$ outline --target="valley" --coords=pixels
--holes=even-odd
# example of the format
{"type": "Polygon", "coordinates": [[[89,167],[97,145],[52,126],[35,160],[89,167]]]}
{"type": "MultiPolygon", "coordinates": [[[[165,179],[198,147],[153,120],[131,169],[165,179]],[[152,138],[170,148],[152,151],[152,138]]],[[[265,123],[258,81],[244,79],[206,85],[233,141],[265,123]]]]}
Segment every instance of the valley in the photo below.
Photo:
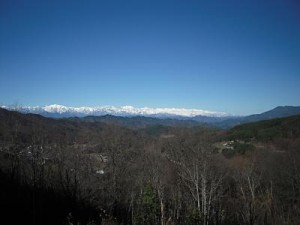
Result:
{"type": "Polygon", "coordinates": [[[295,116],[244,124],[225,130],[206,124],[184,120],[137,117],[117,117],[113,116],[53,119],[33,114],[26,114],[0,109],[0,175],[2,185],[0,191],[2,196],[1,209],[5,218],[15,224],[21,222],[43,224],[208,224],[296,224],[300,211],[299,197],[300,145],[300,116],[295,116]]]}

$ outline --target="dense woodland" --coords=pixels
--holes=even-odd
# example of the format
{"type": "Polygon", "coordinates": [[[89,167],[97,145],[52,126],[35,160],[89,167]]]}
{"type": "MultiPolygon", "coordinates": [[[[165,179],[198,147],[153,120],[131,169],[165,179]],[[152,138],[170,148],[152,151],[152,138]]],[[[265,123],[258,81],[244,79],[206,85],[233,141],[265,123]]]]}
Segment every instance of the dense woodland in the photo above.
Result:
{"type": "Polygon", "coordinates": [[[70,119],[51,119],[36,115],[19,113],[0,109],[0,190],[1,220],[9,224],[47,224],[80,225],[93,224],[112,225],[116,224],[141,225],[230,225],[299,225],[300,218],[300,116],[265,121],[237,126],[228,131],[197,124],[177,124],[173,121],[167,125],[158,125],[151,123],[137,126],[102,120],[99,122],[94,119],[82,120],[74,118],[70,119]]]}

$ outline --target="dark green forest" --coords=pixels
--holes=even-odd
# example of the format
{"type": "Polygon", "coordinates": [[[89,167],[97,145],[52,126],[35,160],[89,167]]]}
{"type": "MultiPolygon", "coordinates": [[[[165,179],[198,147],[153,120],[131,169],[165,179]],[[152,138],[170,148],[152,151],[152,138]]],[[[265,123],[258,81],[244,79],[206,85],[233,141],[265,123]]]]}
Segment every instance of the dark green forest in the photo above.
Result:
{"type": "Polygon", "coordinates": [[[199,123],[168,121],[156,125],[155,120],[140,118],[121,123],[110,117],[106,119],[86,118],[52,119],[32,114],[26,114],[0,109],[0,206],[2,224],[89,225],[95,224],[108,225],[237,225],[299,225],[300,218],[300,116],[269,120],[240,125],[228,130],[220,129],[199,123]]]}

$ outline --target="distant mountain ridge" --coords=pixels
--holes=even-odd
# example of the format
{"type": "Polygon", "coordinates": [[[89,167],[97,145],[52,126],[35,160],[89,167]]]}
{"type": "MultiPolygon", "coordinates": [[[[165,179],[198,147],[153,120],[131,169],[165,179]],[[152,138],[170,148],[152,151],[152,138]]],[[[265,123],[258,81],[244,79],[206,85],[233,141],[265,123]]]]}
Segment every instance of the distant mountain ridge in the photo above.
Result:
{"type": "Polygon", "coordinates": [[[222,112],[214,112],[206,110],[196,109],[174,108],[152,108],[148,107],[138,108],[130,106],[122,106],[118,107],[110,106],[86,107],[69,107],[61,105],[53,104],[55,105],[39,106],[34,107],[22,106],[18,107],[8,106],[1,106],[5,109],[18,111],[24,113],[33,113],[42,115],[48,117],[58,118],[69,117],[101,116],[108,115],[129,117],[134,116],[143,116],[159,118],[177,118],[184,117],[189,118],[197,116],[218,117],[223,117],[230,116],[229,114],[222,112]]]}
{"type": "Polygon", "coordinates": [[[300,106],[280,106],[268,111],[258,114],[246,116],[232,116],[226,113],[221,113],[195,109],[162,108],[135,108],[131,106],[115,107],[110,106],[96,107],[69,107],[58,105],[49,105],[51,106],[37,107],[12,107],[2,106],[3,109],[18,111],[22,113],[29,113],[38,114],[46,117],[55,118],[68,118],[77,121],[77,120],[89,122],[96,122],[115,123],[132,126],[136,126],[140,127],[145,125],[156,124],[169,126],[170,125],[190,126],[204,124],[208,124],[216,127],[229,128],[242,124],[291,116],[300,115],[300,106]]]}

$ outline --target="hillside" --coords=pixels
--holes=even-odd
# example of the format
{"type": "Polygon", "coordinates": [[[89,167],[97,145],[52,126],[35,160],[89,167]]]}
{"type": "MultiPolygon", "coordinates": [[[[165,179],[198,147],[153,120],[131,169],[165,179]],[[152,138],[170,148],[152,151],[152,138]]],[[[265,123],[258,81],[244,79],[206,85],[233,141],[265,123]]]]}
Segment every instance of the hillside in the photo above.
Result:
{"type": "Polygon", "coordinates": [[[290,117],[275,119],[267,120],[239,125],[231,129],[228,133],[230,139],[253,139],[261,141],[271,141],[280,138],[284,138],[293,139],[300,138],[300,116],[292,116],[290,117]]]}
{"type": "Polygon", "coordinates": [[[121,132],[129,132],[133,134],[133,132],[124,127],[110,124],[110,126],[99,121],[91,123],[78,120],[58,119],[48,118],[34,114],[23,114],[18,112],[5,110],[6,109],[0,109],[0,142],[5,143],[12,143],[16,144],[20,143],[25,144],[31,144],[36,138],[41,139],[48,144],[63,144],[65,145],[77,143],[87,143],[91,144],[99,142],[99,138],[106,134],[111,133],[113,127],[121,132]]]}
{"type": "Polygon", "coordinates": [[[135,129],[146,128],[150,126],[154,126],[158,125],[162,126],[187,127],[191,127],[195,126],[202,125],[204,124],[193,120],[184,120],[176,119],[164,118],[166,119],[141,116],[127,117],[108,115],[104,115],[106,116],[98,116],[76,117],[72,117],[67,119],[71,121],[84,122],[99,122],[107,124],[116,124],[120,126],[123,126],[135,129]]]}
{"type": "Polygon", "coordinates": [[[271,110],[264,112],[260,114],[255,114],[247,116],[244,116],[226,119],[218,122],[212,123],[216,126],[224,128],[229,128],[233,127],[237,125],[254,122],[265,120],[268,120],[278,118],[282,118],[292,116],[300,115],[300,107],[298,106],[280,106],[271,110]]]}

